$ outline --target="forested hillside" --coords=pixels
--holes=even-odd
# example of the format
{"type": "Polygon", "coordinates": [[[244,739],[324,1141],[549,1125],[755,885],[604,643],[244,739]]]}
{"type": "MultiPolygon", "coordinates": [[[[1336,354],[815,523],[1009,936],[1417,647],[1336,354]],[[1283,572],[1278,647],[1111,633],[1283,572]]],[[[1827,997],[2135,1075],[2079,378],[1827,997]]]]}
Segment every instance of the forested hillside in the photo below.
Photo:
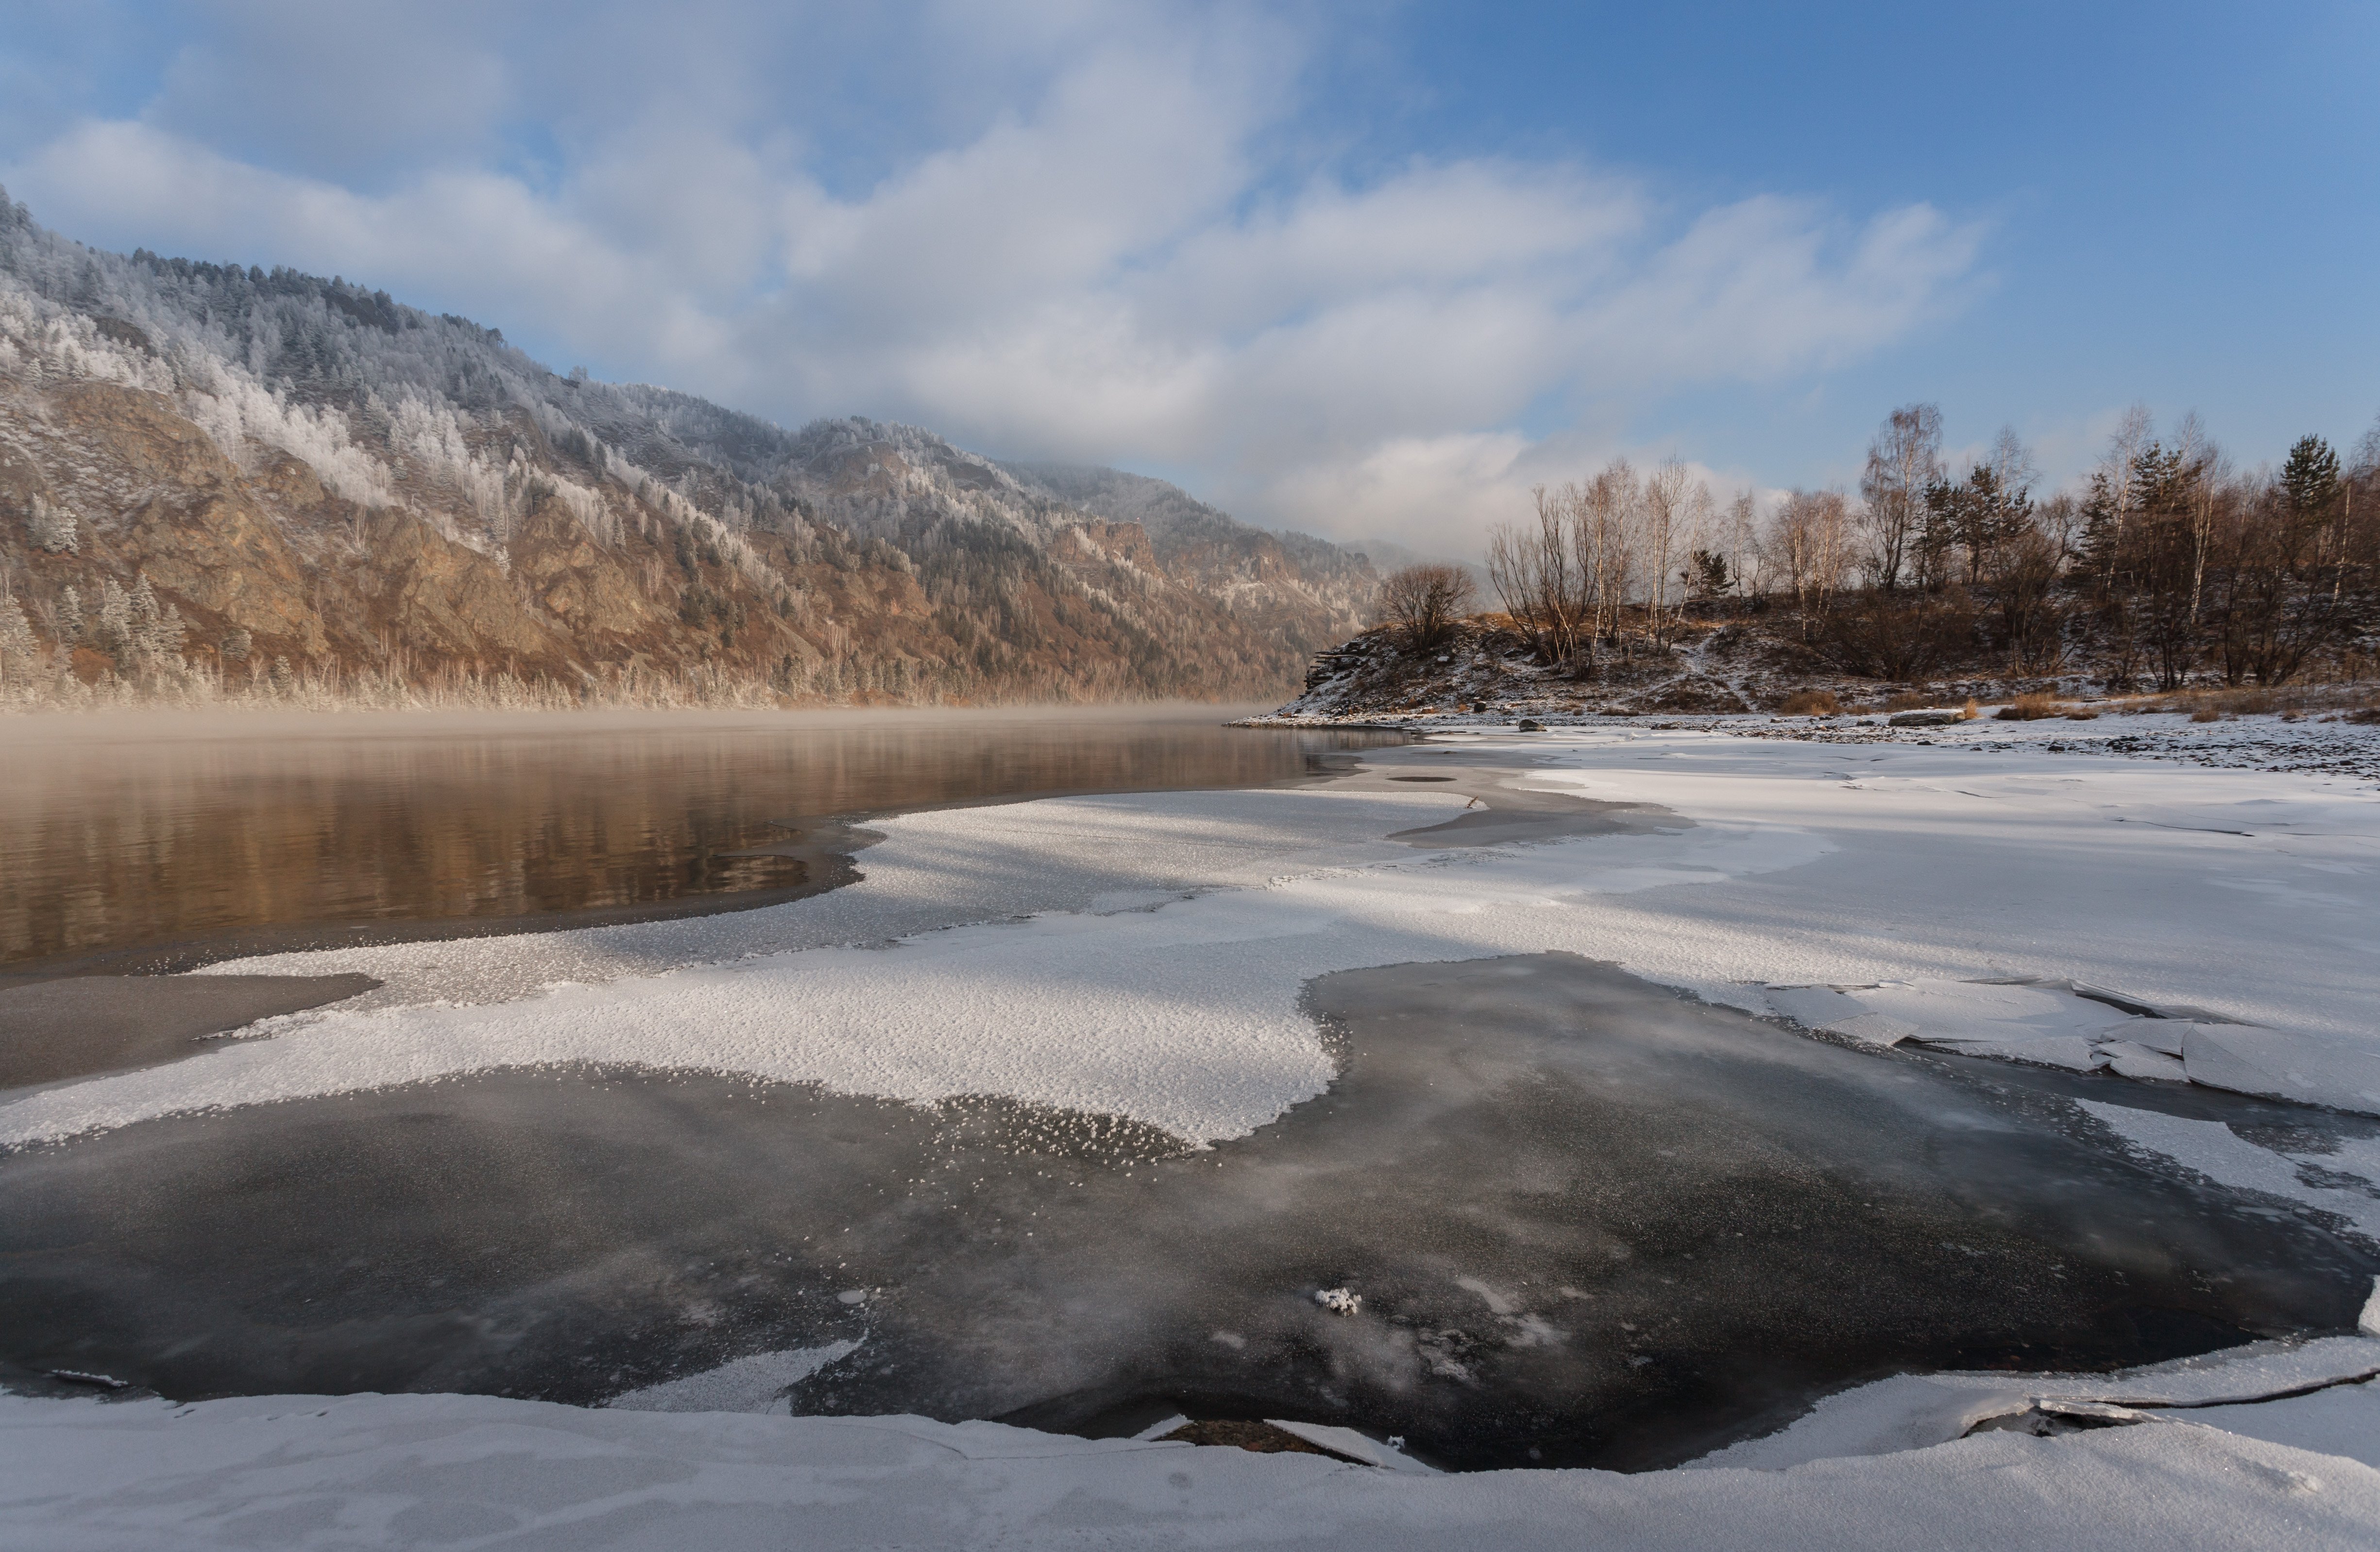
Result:
{"type": "Polygon", "coordinates": [[[1321,541],[1249,528],[1160,482],[1099,469],[1010,470],[917,429],[853,418],[793,430],[666,389],[557,375],[474,321],[423,312],[334,278],[90,249],[46,230],[0,194],[0,701],[18,705],[232,697],[331,702],[649,703],[919,701],[1265,697],[1294,686],[1311,653],[1357,629],[1374,581],[1366,558],[1321,541]]]}

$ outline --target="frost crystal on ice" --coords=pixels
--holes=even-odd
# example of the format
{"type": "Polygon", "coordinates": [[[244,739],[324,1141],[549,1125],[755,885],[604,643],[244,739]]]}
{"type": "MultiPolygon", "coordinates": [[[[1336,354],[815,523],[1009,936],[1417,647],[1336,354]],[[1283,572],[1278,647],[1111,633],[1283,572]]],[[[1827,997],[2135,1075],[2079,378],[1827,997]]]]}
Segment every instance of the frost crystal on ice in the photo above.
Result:
{"type": "Polygon", "coordinates": [[[1360,1295],[1344,1287],[1318,1291],[1315,1295],[1316,1302],[1328,1310],[1342,1316],[1353,1316],[1359,1313],[1362,1300],[1360,1295]]]}

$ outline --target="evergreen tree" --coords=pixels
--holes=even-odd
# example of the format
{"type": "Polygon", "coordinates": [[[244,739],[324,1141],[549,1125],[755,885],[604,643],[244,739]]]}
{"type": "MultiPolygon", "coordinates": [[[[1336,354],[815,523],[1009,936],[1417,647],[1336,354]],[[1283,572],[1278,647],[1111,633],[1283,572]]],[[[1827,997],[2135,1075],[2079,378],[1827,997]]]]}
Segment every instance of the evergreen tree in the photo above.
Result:
{"type": "Polygon", "coordinates": [[[23,612],[11,592],[0,590],[0,684],[14,683],[30,676],[39,659],[38,642],[23,612]]]}
{"type": "Polygon", "coordinates": [[[117,660],[119,669],[127,668],[136,646],[133,629],[134,623],[130,597],[112,577],[103,580],[100,608],[91,627],[93,644],[117,660]]]}
{"type": "Polygon", "coordinates": [[[2280,482],[2290,513],[2301,519],[2313,523],[2326,520],[2342,490],[2339,457],[2322,437],[2310,434],[2294,443],[2281,470],[2280,482]]]}
{"type": "Polygon", "coordinates": [[[36,547],[49,553],[79,553],[78,521],[71,513],[51,506],[38,494],[31,499],[28,520],[30,537],[36,547]]]}

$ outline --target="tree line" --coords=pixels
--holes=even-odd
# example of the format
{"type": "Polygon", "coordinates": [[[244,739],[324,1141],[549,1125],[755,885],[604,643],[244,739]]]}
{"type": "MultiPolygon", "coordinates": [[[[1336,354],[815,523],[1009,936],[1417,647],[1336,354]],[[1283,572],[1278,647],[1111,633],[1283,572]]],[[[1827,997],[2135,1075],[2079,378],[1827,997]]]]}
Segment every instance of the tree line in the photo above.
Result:
{"type": "MultiPolygon", "coordinates": [[[[1784,611],[1791,633],[1823,661],[1848,673],[1905,681],[1953,664],[1987,666],[2018,676],[2088,670],[2113,690],[2177,688],[2195,679],[2276,685],[2319,675],[2362,677],[2380,545],[2380,424],[2346,457],[2317,434],[2300,438],[2277,466],[2240,467],[2192,415],[2161,435],[2145,409],[2128,411],[2077,488],[2046,493],[2034,455],[2011,429],[1959,469],[1945,459],[1940,409],[1920,403],[1893,409],[1872,440],[1857,490],[1740,491],[1723,502],[1675,458],[1643,472],[1618,459],[1586,479],[1532,490],[1533,511],[1488,534],[1485,575],[1498,610],[1540,660],[1586,677],[1645,654],[1663,654],[1688,624],[1784,611]]],[[[1458,568],[1423,567],[1392,575],[1381,592],[1381,617],[1434,644],[1473,597],[1458,568]]]]}

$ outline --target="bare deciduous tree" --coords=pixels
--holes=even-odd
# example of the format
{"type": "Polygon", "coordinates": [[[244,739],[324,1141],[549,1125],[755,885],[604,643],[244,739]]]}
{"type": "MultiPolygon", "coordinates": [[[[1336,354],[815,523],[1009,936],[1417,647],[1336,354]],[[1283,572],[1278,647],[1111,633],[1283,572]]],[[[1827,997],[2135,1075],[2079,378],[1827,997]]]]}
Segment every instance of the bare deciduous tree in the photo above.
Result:
{"type": "Polygon", "coordinates": [[[1796,491],[1790,492],[1775,515],[1767,547],[1772,563],[1783,573],[1803,619],[1805,634],[1810,618],[1823,613],[1851,566],[1850,509],[1846,499],[1840,491],[1796,491]]]}
{"type": "Polygon", "coordinates": [[[1412,649],[1422,652],[1434,650],[1446,640],[1454,623],[1468,613],[1475,589],[1469,572],[1451,564],[1431,563],[1408,565],[1390,574],[1381,585],[1378,610],[1383,622],[1396,628],[1412,649]]]}
{"type": "Polygon", "coordinates": [[[1873,552],[1871,564],[1876,583],[1888,591],[1896,588],[1924,525],[1925,491],[1941,479],[1941,416],[1937,406],[1915,403],[1892,411],[1871,445],[1861,486],[1873,552]]]}
{"type": "Polygon", "coordinates": [[[1747,600],[1757,600],[1765,591],[1765,576],[1758,537],[1757,504],[1754,492],[1748,489],[1739,491],[1730,504],[1725,525],[1725,547],[1730,560],[1739,592],[1747,600]]]}
{"type": "Polygon", "coordinates": [[[2122,557],[2125,523],[2136,502],[2136,463],[2151,442],[2153,420],[2145,406],[2136,405],[2127,410],[2111,435],[2107,452],[2092,478],[2093,508],[2088,520],[2094,528],[2093,542],[2102,552],[2104,589],[2111,589],[2122,557]]]}
{"type": "Polygon", "coordinates": [[[1691,550],[1694,513],[1692,495],[1696,489],[1683,463],[1673,457],[1664,461],[1645,481],[1643,490],[1642,554],[1651,580],[1647,603],[1649,633],[1657,643],[1665,640],[1672,559],[1691,550]]]}

